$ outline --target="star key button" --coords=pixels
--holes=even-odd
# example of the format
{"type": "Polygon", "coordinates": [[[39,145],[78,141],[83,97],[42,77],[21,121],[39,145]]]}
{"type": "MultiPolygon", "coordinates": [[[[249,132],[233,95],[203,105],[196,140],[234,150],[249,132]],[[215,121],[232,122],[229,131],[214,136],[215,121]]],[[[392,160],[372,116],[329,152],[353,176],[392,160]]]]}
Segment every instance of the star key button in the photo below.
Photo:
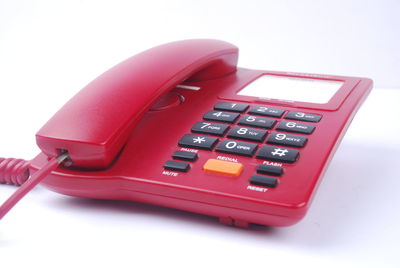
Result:
{"type": "Polygon", "coordinates": [[[179,140],[178,145],[182,147],[187,147],[191,148],[209,150],[211,151],[215,145],[218,141],[218,139],[213,137],[204,136],[200,135],[186,134],[179,140]]]}

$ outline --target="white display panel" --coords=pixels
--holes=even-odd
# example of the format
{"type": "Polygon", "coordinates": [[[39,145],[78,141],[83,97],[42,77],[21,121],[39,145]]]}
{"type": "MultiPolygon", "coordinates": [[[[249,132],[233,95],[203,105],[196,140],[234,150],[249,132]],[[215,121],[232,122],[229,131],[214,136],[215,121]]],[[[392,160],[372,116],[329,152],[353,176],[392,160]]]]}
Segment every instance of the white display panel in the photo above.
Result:
{"type": "Polygon", "coordinates": [[[313,103],[327,103],[331,98],[344,83],[340,81],[337,81],[305,78],[270,75],[263,75],[237,93],[239,95],[248,96],[271,99],[306,102],[313,103]]]}

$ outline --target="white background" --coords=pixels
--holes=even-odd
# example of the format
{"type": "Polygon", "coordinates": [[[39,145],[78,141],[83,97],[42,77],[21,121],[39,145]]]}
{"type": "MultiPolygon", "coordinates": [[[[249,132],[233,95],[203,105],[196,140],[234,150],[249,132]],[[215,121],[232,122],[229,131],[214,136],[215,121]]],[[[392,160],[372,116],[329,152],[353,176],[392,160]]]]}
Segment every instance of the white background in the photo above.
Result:
{"type": "MultiPolygon", "coordinates": [[[[57,267],[163,266],[188,267],[221,266],[338,267],[399,267],[398,253],[400,246],[399,216],[400,200],[399,144],[400,60],[400,1],[394,1],[109,1],[22,1],[0,0],[0,156],[31,159],[39,152],[34,141],[34,134],[59,107],[82,87],[102,72],[122,60],[152,46],[171,41],[190,38],[214,38],[228,41],[240,47],[239,66],[257,69],[363,76],[374,79],[376,88],[354,121],[332,162],[308,215],[299,224],[285,228],[258,227],[247,230],[219,225],[215,218],[129,202],[83,200],[59,195],[40,187],[33,190],[0,224],[0,267],[57,267]]],[[[3,185],[0,189],[0,201],[4,200],[15,188],[3,185]]]]}

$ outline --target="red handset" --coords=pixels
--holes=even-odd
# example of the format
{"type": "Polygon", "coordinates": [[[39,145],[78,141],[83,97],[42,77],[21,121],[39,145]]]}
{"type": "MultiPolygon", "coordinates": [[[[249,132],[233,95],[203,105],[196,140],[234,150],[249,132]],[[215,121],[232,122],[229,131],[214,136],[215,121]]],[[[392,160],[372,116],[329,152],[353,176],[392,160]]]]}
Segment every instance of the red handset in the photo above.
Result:
{"type": "Polygon", "coordinates": [[[158,99],[176,85],[189,78],[193,80],[206,80],[220,77],[235,72],[238,55],[238,48],[226,42],[215,40],[187,40],[185,41],[175,42],[153,48],[134,56],[119,64],[104,73],[84,88],[60,109],[39,131],[36,135],[36,141],[41,150],[49,156],[56,156],[62,151],[67,151],[72,161],[73,166],[83,168],[104,168],[108,166],[122,148],[135,125],[158,99]]]}
{"type": "MultiPolygon", "coordinates": [[[[52,190],[66,195],[93,198],[131,200],[176,208],[218,217],[222,223],[245,227],[249,223],[278,226],[294,224],[305,215],[324,173],[339,143],[357,110],[372,88],[372,80],[365,78],[253,70],[236,67],[238,52],[236,46],[217,40],[189,40],[171,43],[150,49],[127,60],[107,71],[83,89],[57,112],[36,135],[37,143],[43,152],[29,163],[31,171],[58,166],[47,159],[57,157],[61,163],[67,156],[71,166],[64,165],[51,172],[42,183],[52,190]]],[[[21,176],[21,172],[8,166],[8,177],[21,176]]]]}

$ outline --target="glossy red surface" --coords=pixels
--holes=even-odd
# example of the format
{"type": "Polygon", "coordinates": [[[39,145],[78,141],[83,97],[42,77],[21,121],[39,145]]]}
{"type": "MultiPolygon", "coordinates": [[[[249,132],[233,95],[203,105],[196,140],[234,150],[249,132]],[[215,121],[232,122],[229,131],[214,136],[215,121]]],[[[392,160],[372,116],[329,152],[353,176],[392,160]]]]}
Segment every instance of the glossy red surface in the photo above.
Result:
{"type": "MultiPolygon", "coordinates": [[[[170,58],[168,63],[161,60],[159,68],[152,70],[145,68],[141,71],[141,88],[144,93],[147,83],[158,85],[164,89],[151,97],[146,93],[135,98],[123,98],[126,103],[124,109],[132,109],[135,113],[115,109],[115,115],[123,117],[118,123],[132,121],[129,117],[135,116],[135,129],[129,129],[129,136],[123,149],[108,168],[100,170],[59,168],[45,179],[43,183],[49,188],[57,192],[68,195],[91,198],[128,200],[155,204],[219,217],[223,223],[245,226],[249,223],[278,226],[286,226],[296,223],[305,215],[326,168],[358,108],[371,90],[372,84],[371,79],[350,77],[300,74],[243,69],[239,68],[232,74],[232,68],[223,67],[222,73],[226,74],[228,69],[231,73],[214,79],[202,80],[196,79],[185,82],[186,85],[201,87],[199,91],[177,88],[172,90],[185,100],[179,105],[171,105],[167,109],[155,110],[145,113],[142,107],[150,108],[150,104],[163,93],[186,78],[188,73],[193,73],[200,68],[193,68],[185,75],[171,74],[168,70],[186,70],[182,65],[199,56],[192,55],[197,50],[190,50],[170,58]],[[188,149],[198,152],[199,159],[191,165],[188,173],[165,171],[163,167],[164,162],[172,159],[173,151],[184,150],[177,145],[178,141],[184,134],[188,134],[193,124],[198,121],[221,100],[231,101],[282,109],[286,111],[297,111],[322,115],[322,120],[317,123],[307,123],[317,125],[315,130],[310,136],[307,145],[300,149],[300,158],[293,164],[283,163],[284,173],[279,179],[279,185],[275,188],[258,187],[266,190],[260,191],[249,185],[249,178],[256,173],[256,165],[267,162],[253,157],[247,157],[202,150],[188,149]],[[236,95],[238,91],[263,74],[302,77],[340,81],[345,82],[341,88],[327,104],[316,104],[262,99],[236,95]],[[240,176],[235,177],[203,172],[203,165],[209,158],[227,157],[243,164],[244,169],[240,176]],[[166,71],[175,78],[169,81],[161,74],[166,71]],[[180,63],[179,68],[175,68],[175,59],[180,63]],[[182,63],[180,56],[189,60],[182,63]],[[166,82],[169,86],[162,86],[166,82]]],[[[70,111],[77,102],[79,107],[79,113],[73,113],[78,117],[85,111],[111,111],[110,100],[92,90],[89,95],[80,93],[64,107],[62,112],[54,117],[38,134],[38,144],[45,151],[32,161],[32,169],[38,169],[47,162],[46,154],[69,143],[64,143],[63,130],[66,136],[85,139],[70,146],[72,161],[77,157],[80,167],[85,163],[93,144],[89,130],[96,137],[103,131],[114,136],[123,136],[128,134],[115,134],[122,130],[127,131],[125,127],[117,125],[107,115],[86,126],[84,121],[75,122],[70,117],[66,121],[60,120],[66,116],[63,111],[70,111]],[[56,138],[49,134],[53,131],[51,126],[55,126],[64,124],[56,138]],[[86,128],[83,135],[79,136],[78,128],[86,128]],[[82,142],[85,151],[80,155],[79,148],[82,142]],[[84,108],[88,104],[96,106],[84,108]]],[[[134,83],[127,74],[134,75],[129,65],[123,64],[107,78],[107,83],[102,86],[101,80],[95,80],[95,84],[101,87],[116,83],[127,91],[134,83]]],[[[144,58],[144,62],[135,63],[134,72],[139,71],[141,63],[145,66],[156,66],[161,56],[155,52],[154,57],[149,54],[144,58]]],[[[94,162],[88,160],[89,166],[98,165],[97,156],[94,162]]],[[[226,49],[232,53],[235,49],[227,44],[226,49]]],[[[218,69],[222,65],[214,65],[214,70],[218,69]]],[[[133,88],[132,90],[139,94],[140,90],[133,88]]],[[[202,72],[202,79],[208,72],[202,72]]],[[[100,166],[107,162],[103,159],[100,166]]],[[[270,161],[269,164],[281,164],[270,161]]]]}
{"type": "Polygon", "coordinates": [[[204,80],[211,79],[229,74],[236,70],[238,49],[234,46],[221,40],[189,40],[170,43],[147,50],[130,58],[107,71],[85,87],[61,108],[39,131],[36,135],[36,141],[41,150],[49,156],[57,156],[61,150],[67,150],[75,167],[94,168],[104,168],[108,166],[124,145],[133,128],[156,101],[176,85],[189,77],[193,80],[204,80]]]}

